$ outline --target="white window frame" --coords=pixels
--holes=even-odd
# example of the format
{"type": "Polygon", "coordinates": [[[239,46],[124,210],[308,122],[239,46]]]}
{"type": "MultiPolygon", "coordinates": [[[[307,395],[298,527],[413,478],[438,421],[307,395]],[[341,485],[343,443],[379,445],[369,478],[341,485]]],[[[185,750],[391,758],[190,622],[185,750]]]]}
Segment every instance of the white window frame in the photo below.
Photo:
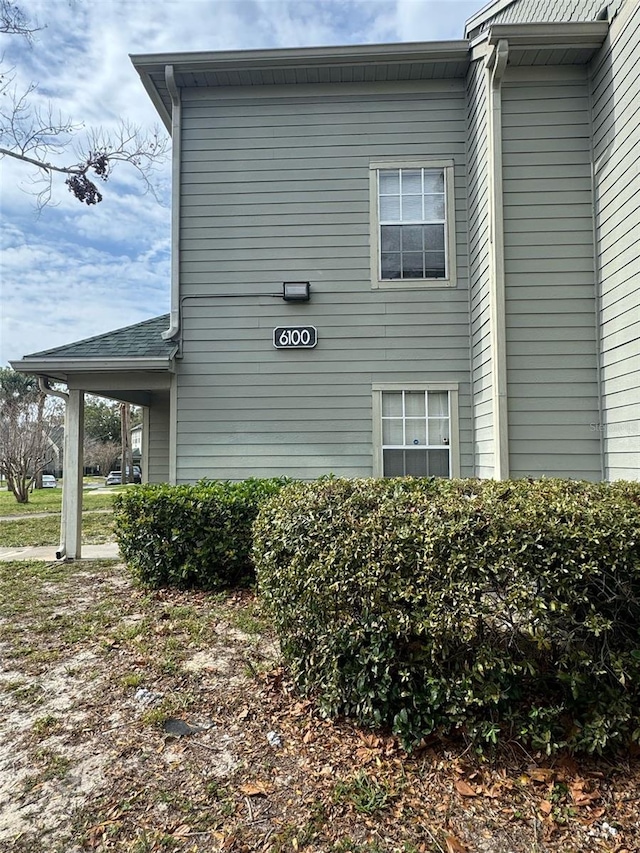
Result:
{"type": "Polygon", "coordinates": [[[382,159],[371,161],[369,165],[370,172],[371,276],[373,289],[392,289],[456,287],[457,281],[456,268],[454,159],[396,158],[387,160],[382,159]],[[445,193],[445,277],[435,278],[412,278],[382,279],[381,274],[379,203],[379,171],[391,169],[423,169],[442,169],[444,173],[445,193]]]}
{"type": "Polygon", "coordinates": [[[449,423],[450,431],[448,448],[450,453],[450,479],[460,478],[459,407],[459,383],[451,382],[378,382],[372,384],[373,406],[373,477],[384,477],[383,454],[382,418],[382,392],[417,391],[421,392],[438,391],[447,391],[449,395],[449,423]]]}

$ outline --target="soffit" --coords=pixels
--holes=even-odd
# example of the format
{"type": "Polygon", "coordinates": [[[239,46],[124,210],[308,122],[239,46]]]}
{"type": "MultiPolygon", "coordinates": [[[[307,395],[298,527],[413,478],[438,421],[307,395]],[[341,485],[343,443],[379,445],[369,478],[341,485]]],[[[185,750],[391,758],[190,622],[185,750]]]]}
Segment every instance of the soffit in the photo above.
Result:
{"type": "Polygon", "coordinates": [[[130,57],[166,126],[170,125],[171,103],[165,80],[165,67],[172,65],[178,88],[198,88],[255,87],[293,85],[374,83],[465,78],[469,64],[469,43],[465,41],[435,42],[300,49],[142,55],[130,57]]]}

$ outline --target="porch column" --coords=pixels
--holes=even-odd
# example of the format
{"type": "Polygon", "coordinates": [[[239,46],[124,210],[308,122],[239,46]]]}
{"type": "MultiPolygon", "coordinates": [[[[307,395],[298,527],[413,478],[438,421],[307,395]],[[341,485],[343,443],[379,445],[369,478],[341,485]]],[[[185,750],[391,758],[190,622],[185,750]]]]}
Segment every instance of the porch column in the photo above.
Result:
{"type": "Polygon", "coordinates": [[[64,459],[60,549],[56,554],[57,559],[67,559],[72,560],[81,558],[82,490],[83,486],[83,448],[84,426],[84,391],[69,389],[65,414],[64,459]]]}

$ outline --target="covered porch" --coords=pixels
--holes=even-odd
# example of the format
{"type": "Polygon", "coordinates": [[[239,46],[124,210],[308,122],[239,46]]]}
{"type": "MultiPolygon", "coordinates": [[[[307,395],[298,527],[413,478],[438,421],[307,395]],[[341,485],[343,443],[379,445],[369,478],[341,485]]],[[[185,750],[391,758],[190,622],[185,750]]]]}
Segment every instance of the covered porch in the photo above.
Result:
{"type": "Polygon", "coordinates": [[[87,393],[142,407],[143,415],[143,445],[142,466],[143,482],[166,482],[170,480],[171,412],[174,377],[174,360],[178,349],[175,342],[164,340],[162,334],[169,326],[169,315],[163,315],[143,322],[56,348],[26,355],[10,364],[15,371],[38,376],[43,390],[65,401],[64,464],[60,544],[55,558],[73,560],[82,558],[82,523],[84,416],[84,400],[87,393]],[[67,387],[61,391],[58,382],[67,387]]]}

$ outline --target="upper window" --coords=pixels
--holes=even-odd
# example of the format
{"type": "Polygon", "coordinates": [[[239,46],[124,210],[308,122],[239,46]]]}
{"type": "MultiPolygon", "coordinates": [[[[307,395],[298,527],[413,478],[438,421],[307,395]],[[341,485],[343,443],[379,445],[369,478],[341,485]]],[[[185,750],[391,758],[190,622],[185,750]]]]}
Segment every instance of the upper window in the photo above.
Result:
{"type": "Polygon", "coordinates": [[[453,165],[441,163],[406,165],[394,162],[387,164],[372,164],[372,192],[374,231],[372,235],[374,286],[412,286],[430,284],[437,286],[451,286],[455,284],[453,235],[453,165]]]}

